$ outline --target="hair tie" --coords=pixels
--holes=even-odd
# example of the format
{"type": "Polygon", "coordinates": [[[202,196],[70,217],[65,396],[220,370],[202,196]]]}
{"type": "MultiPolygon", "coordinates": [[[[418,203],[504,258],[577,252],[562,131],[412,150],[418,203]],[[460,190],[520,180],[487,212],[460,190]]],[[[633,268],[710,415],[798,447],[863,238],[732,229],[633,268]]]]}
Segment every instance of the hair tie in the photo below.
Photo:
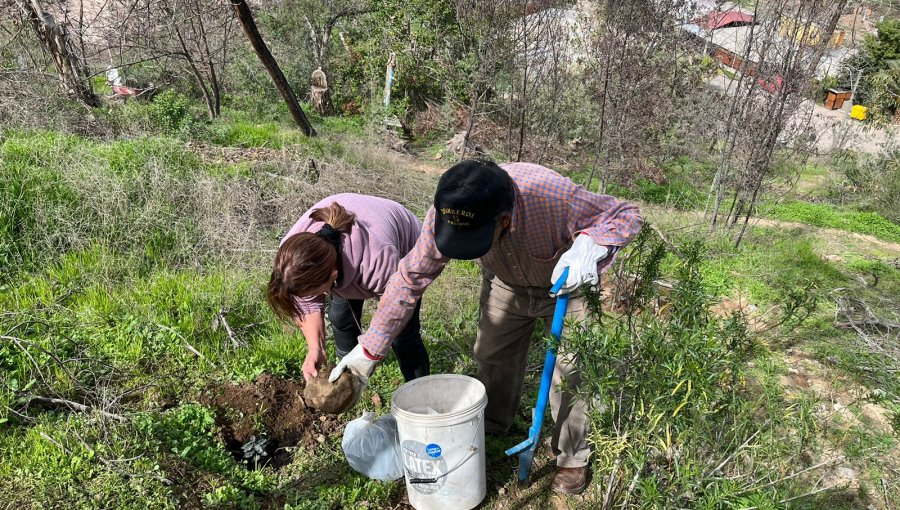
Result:
{"type": "Polygon", "coordinates": [[[315,234],[333,244],[336,249],[340,249],[341,236],[341,232],[337,231],[329,224],[325,223],[319,231],[315,234]]]}

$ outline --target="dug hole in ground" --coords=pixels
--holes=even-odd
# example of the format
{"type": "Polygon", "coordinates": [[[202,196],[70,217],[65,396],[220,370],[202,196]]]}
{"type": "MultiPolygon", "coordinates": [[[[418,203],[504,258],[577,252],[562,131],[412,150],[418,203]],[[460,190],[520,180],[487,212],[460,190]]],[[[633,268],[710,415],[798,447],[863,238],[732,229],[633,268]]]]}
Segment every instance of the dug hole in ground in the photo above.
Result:
{"type": "Polygon", "coordinates": [[[213,389],[201,398],[201,402],[215,410],[219,432],[229,450],[237,460],[247,463],[249,468],[253,469],[267,465],[278,468],[291,462],[291,454],[284,448],[299,445],[311,448],[324,441],[325,436],[340,432],[343,424],[336,418],[307,407],[302,398],[305,383],[264,374],[255,381],[236,384],[227,384],[213,389]],[[244,447],[253,442],[262,450],[254,461],[251,454],[245,454],[244,447]]]}
{"type": "Polygon", "coordinates": [[[486,461],[484,439],[484,413],[487,402],[486,390],[479,380],[466,376],[449,374],[427,376],[404,384],[392,395],[391,414],[375,420],[369,411],[345,426],[336,414],[347,410],[356,400],[352,375],[346,372],[335,384],[328,383],[327,375],[307,382],[263,374],[256,381],[212,387],[199,400],[214,409],[219,432],[232,455],[251,470],[266,466],[278,468],[291,462],[290,448],[298,444],[311,449],[324,442],[327,435],[344,434],[343,448],[348,461],[354,469],[371,478],[386,481],[404,477],[410,505],[417,510],[466,510],[479,506],[486,494],[486,461]]]}

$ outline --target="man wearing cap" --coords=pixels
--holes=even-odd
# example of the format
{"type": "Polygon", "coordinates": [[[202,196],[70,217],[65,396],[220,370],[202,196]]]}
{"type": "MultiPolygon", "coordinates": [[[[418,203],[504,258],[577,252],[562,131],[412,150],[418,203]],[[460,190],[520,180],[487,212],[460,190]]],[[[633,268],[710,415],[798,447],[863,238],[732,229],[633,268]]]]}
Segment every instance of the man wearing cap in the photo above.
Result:
{"type": "MultiPolygon", "coordinates": [[[[391,346],[391,341],[407,323],[424,291],[451,259],[479,259],[483,276],[478,327],[474,351],[479,366],[477,377],[486,386],[488,399],[484,426],[488,434],[505,435],[511,426],[521,400],[528,350],[537,318],[543,318],[548,329],[556,301],[548,290],[567,266],[570,271],[560,293],[572,293],[584,284],[598,284],[600,271],[609,266],[616,252],[633,239],[644,222],[637,207],[607,195],[594,194],[544,166],[526,163],[497,164],[469,159],[450,168],[439,180],[432,208],[427,212],[421,233],[413,249],[400,261],[398,270],[390,279],[367,332],[359,338],[359,345],[331,372],[334,380],[347,368],[365,383],[391,346]]],[[[555,427],[551,445],[557,456],[557,472],[552,485],[554,492],[573,494],[582,493],[588,482],[588,422],[585,403],[558,387],[564,379],[568,388],[577,388],[579,380],[571,365],[575,353],[566,353],[564,344],[555,369],[550,401],[555,427]]],[[[583,299],[574,293],[569,305],[568,317],[584,318],[586,311],[583,299]]]]}

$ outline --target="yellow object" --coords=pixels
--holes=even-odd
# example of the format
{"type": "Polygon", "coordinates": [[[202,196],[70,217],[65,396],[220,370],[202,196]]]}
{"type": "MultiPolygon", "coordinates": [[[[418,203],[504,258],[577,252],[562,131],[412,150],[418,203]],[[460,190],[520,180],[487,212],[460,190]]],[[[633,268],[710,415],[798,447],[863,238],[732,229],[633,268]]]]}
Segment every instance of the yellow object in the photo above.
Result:
{"type": "Polygon", "coordinates": [[[862,121],[866,120],[868,108],[862,105],[854,105],[851,110],[850,117],[854,119],[862,121]]]}
{"type": "MultiPolygon", "coordinates": [[[[802,19],[783,16],[779,26],[779,35],[784,38],[794,39],[799,43],[808,46],[814,46],[822,43],[823,31],[822,27],[815,23],[810,23],[802,19]]],[[[843,30],[835,28],[828,42],[828,47],[833,48],[837,48],[841,46],[845,39],[845,34],[843,30]]]]}

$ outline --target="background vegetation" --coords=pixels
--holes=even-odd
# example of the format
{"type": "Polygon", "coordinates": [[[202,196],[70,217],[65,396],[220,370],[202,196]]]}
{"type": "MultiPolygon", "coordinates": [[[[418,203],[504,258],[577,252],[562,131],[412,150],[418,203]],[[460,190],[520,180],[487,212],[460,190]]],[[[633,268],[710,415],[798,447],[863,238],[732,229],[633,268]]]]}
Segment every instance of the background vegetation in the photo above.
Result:
{"type": "MultiPolygon", "coordinates": [[[[229,452],[213,409],[201,402],[213,387],[262,375],[299,378],[306,344],[267,309],[262,292],[279,238],[307,207],[329,194],[351,191],[392,198],[423,216],[440,172],[463,155],[542,162],[595,191],[611,193],[639,203],[649,224],[601,283],[591,322],[567,325],[565,349],[577,351],[592,419],[593,480],[587,495],[567,498],[549,492],[554,459],[542,446],[530,488],[515,486],[514,462],[502,453],[528,429],[528,409],[522,409],[511,437],[488,439],[488,508],[900,508],[900,317],[900,172],[897,146],[820,153],[771,107],[796,108],[819,89],[807,84],[784,96],[767,95],[752,84],[733,98],[705,84],[725,71],[668,27],[681,16],[675,4],[599,2],[586,15],[560,16],[569,3],[289,0],[253,5],[263,35],[296,93],[307,100],[312,70],[325,70],[336,115],[324,116],[302,103],[320,136],[304,137],[241,35],[227,5],[216,1],[114,2],[92,21],[54,2],[39,2],[67,29],[100,106],[89,106],[59,88],[58,69],[16,2],[0,2],[0,351],[0,508],[405,508],[404,486],[370,481],[352,472],[341,454],[339,433],[289,448],[290,464],[249,469],[229,452]],[[150,92],[125,102],[102,80],[106,65],[120,65],[127,84],[150,92]],[[392,51],[396,59],[391,105],[383,106],[385,66],[392,51]],[[220,108],[210,107],[213,89],[219,89],[220,108]],[[742,97],[753,105],[729,114],[742,97]],[[768,159],[745,147],[769,147],[768,159]],[[767,129],[778,121],[782,136],[767,129]]],[[[473,262],[453,262],[423,302],[423,329],[436,372],[475,373],[472,355],[480,271],[473,262]]],[[[402,379],[394,359],[387,359],[358,408],[381,414],[402,379]]],[[[886,15],[885,28],[860,52],[890,62],[893,5],[872,5],[886,15]]],[[[534,402],[544,338],[535,337],[524,403],[534,402]]],[[[799,2],[808,12],[857,6],[799,2]]],[[[784,13],[793,3],[773,0],[759,8],[784,13]]],[[[799,62],[793,80],[806,83],[806,63],[799,62]]],[[[877,124],[893,114],[888,106],[874,117],[877,124]]]]}

